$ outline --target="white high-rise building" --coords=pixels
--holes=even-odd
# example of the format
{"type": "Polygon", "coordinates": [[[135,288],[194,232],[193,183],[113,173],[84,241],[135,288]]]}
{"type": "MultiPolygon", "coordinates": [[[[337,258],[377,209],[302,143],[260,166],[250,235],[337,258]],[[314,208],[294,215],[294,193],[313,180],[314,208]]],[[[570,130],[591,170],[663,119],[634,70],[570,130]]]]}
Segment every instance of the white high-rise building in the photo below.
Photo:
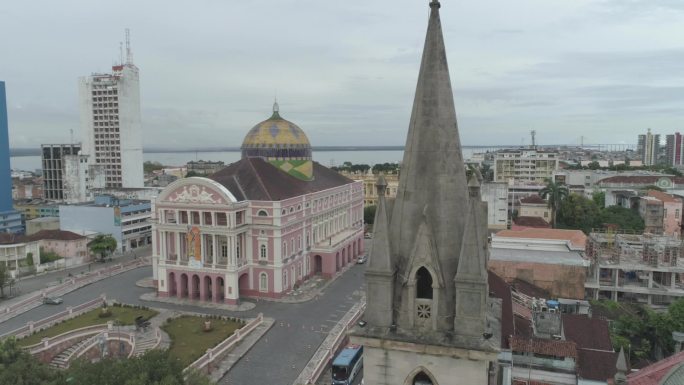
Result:
{"type": "Polygon", "coordinates": [[[79,87],[82,145],[82,154],[88,155],[90,164],[103,166],[105,174],[105,186],[112,188],[135,188],[144,187],[141,122],[139,88],[139,70],[132,62],[129,43],[127,37],[127,55],[126,62],[112,67],[112,74],[94,74],[79,79],[79,87]]]}

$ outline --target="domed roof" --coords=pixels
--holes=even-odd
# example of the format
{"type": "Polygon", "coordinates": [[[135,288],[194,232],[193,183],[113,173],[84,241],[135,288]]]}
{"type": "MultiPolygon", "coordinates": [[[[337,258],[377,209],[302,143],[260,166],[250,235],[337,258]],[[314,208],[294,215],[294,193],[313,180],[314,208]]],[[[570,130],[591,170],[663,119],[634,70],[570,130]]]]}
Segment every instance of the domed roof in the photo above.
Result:
{"type": "Polygon", "coordinates": [[[269,159],[311,159],[311,145],[306,135],[302,129],[295,124],[282,118],[279,114],[279,107],[276,101],[273,107],[273,113],[270,118],[257,124],[247,133],[241,146],[243,158],[257,156],[269,159]]]}

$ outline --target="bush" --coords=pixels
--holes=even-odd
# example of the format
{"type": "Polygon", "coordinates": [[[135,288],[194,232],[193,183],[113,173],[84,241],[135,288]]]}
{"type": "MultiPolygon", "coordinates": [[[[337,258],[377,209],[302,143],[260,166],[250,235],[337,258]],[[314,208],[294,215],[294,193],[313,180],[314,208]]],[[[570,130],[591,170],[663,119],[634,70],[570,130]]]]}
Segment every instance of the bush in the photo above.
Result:
{"type": "Polygon", "coordinates": [[[56,253],[49,251],[45,251],[42,247],[40,250],[40,264],[43,264],[52,262],[63,258],[63,257],[56,253]]]}

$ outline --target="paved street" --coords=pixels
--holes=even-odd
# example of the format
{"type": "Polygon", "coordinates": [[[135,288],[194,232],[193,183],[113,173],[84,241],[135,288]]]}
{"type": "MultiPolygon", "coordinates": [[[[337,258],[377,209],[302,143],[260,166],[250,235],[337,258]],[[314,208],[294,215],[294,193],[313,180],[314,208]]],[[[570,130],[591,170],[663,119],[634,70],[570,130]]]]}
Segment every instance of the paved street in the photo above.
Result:
{"type": "Polygon", "coordinates": [[[231,371],[220,383],[224,384],[259,385],[291,385],[325,337],[330,329],[352,306],[359,299],[364,287],[363,271],[366,265],[356,265],[330,285],[319,299],[299,304],[291,304],[263,301],[257,303],[255,308],[246,312],[230,312],[225,310],[140,301],[138,296],[152,290],[135,286],[136,281],[151,275],[152,267],[139,268],[95,283],[75,291],[64,296],[64,303],[60,305],[42,305],[12,319],[0,324],[0,334],[18,328],[30,320],[37,320],[93,298],[103,293],[110,299],[116,299],[122,302],[164,308],[251,318],[260,312],[276,320],[276,324],[231,371]]]}

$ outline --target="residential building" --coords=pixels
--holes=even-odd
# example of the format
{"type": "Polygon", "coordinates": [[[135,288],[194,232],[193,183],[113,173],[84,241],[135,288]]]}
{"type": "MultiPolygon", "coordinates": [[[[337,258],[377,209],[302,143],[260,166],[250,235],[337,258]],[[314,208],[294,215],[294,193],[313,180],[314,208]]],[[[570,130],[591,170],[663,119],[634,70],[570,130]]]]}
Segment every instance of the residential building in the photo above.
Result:
{"type": "Polygon", "coordinates": [[[528,184],[532,183],[541,184],[545,184],[547,180],[552,178],[552,174],[558,168],[559,160],[557,152],[541,150],[520,148],[522,149],[508,149],[497,152],[494,167],[494,182],[505,182],[511,184],[528,184]]]}
{"type": "Polygon", "coordinates": [[[40,217],[26,221],[26,235],[29,236],[44,230],[59,230],[59,217],[40,217]]]}
{"type": "Polygon", "coordinates": [[[680,166],[684,164],[684,137],[678,132],[666,136],[666,160],[668,165],[675,166],[680,166]]]}
{"type": "Polygon", "coordinates": [[[58,230],[42,230],[34,234],[25,236],[24,239],[25,242],[38,242],[41,252],[51,252],[61,256],[64,260],[66,267],[79,265],[90,261],[90,253],[87,245],[89,240],[86,236],[67,231],[58,230]]]}
{"type": "Polygon", "coordinates": [[[586,255],[590,263],[585,283],[586,297],[596,299],[603,298],[618,301],[631,301],[656,306],[666,306],[675,300],[684,296],[684,285],[681,280],[684,273],[684,262],[681,257],[682,253],[682,240],[670,236],[646,234],[624,234],[613,232],[592,232],[587,243],[586,255]]]}
{"type": "Polygon", "coordinates": [[[43,198],[43,186],[42,177],[38,177],[18,178],[12,177],[12,200],[22,199],[26,199],[43,198]]]}
{"type": "Polygon", "coordinates": [[[488,217],[487,219],[488,229],[496,231],[506,229],[508,226],[508,184],[501,182],[483,182],[481,188],[481,192],[483,201],[487,202],[487,211],[488,217]]]}
{"type": "Polygon", "coordinates": [[[644,221],[644,232],[654,234],[663,234],[664,214],[664,205],[662,201],[652,196],[643,196],[639,198],[638,209],[639,214],[644,221]]]}
{"type": "Polygon", "coordinates": [[[38,266],[40,263],[40,250],[38,241],[26,241],[23,236],[11,233],[0,233],[0,263],[7,266],[11,277],[16,278],[19,276],[23,269],[29,266],[38,266]]]}
{"type": "Polygon", "coordinates": [[[543,219],[548,222],[551,222],[552,218],[552,212],[547,201],[542,198],[538,195],[533,195],[520,199],[520,203],[519,216],[528,217],[538,217],[543,219]]]}
{"type": "Polygon", "coordinates": [[[540,217],[534,216],[517,216],[512,219],[511,230],[520,230],[537,228],[541,229],[548,228],[548,229],[552,228],[552,225],[544,219],[540,217]]]}
{"type": "Polygon", "coordinates": [[[225,167],[225,163],[222,161],[208,161],[200,160],[198,161],[191,161],[186,164],[187,173],[193,172],[202,175],[209,175],[219,171],[220,170],[225,167]]]}
{"type": "Polygon", "coordinates": [[[282,118],[276,102],[271,117],[253,127],[246,135],[242,145],[242,159],[207,177],[194,177],[179,179],[164,189],[155,201],[155,214],[153,255],[154,277],[159,296],[185,297],[198,300],[236,304],[245,296],[278,298],[317,274],[328,278],[340,272],[363,253],[363,202],[362,183],[353,181],[311,160],[311,146],[303,130],[293,123],[282,118]]]}
{"type": "Polygon", "coordinates": [[[10,167],[9,141],[7,108],[5,86],[5,82],[0,80],[0,233],[8,232],[11,233],[18,233],[23,231],[23,227],[21,214],[14,209],[12,203],[12,183],[10,167]]]}
{"type": "Polygon", "coordinates": [[[64,200],[64,186],[67,175],[64,171],[64,158],[70,156],[78,156],[81,149],[80,144],[41,144],[42,159],[41,160],[43,173],[44,193],[44,199],[61,201],[64,200]]]}
{"type": "Polygon", "coordinates": [[[638,136],[637,152],[642,158],[643,165],[648,166],[657,164],[659,159],[658,158],[660,151],[660,134],[651,134],[651,129],[649,128],[646,134],[642,134],[638,136]]]}
{"type": "Polygon", "coordinates": [[[488,384],[491,379],[500,377],[498,363],[502,340],[502,300],[494,294],[490,297],[489,280],[486,264],[488,257],[487,205],[482,202],[480,182],[476,175],[466,176],[463,160],[439,12],[440,2],[432,0],[425,42],[396,198],[392,201],[385,196],[386,182],[380,177],[377,183],[378,203],[374,225],[373,246],[366,270],[366,308],[363,317],[365,324],[354,328],[350,335],[350,342],[364,346],[364,381],[369,384],[453,384],[455,376],[464,384],[488,384]]]}
{"type": "Polygon", "coordinates": [[[13,204],[14,209],[20,213],[23,221],[29,221],[36,218],[49,217],[59,217],[59,204],[42,199],[24,199],[14,201],[13,204]]]}
{"type": "Polygon", "coordinates": [[[87,235],[95,233],[108,234],[115,238],[117,242],[117,251],[124,252],[152,244],[151,229],[151,202],[146,200],[139,200],[121,199],[107,195],[95,196],[94,201],[85,203],[59,206],[60,229],[74,232],[78,234],[87,235]]]}
{"type": "MultiPolygon", "coordinates": [[[[662,206],[662,216],[660,216],[660,223],[657,225],[662,234],[677,237],[681,235],[682,221],[681,217],[683,205],[682,198],[656,190],[648,190],[646,198],[653,198],[660,202],[662,206]]],[[[642,219],[643,217],[646,223],[646,217],[642,215],[642,219]]],[[[648,222],[650,223],[650,217],[648,222]]]]}
{"type": "Polygon", "coordinates": [[[82,155],[88,155],[89,164],[103,166],[105,177],[105,187],[122,188],[144,187],[143,168],[142,141],[139,86],[139,69],[133,64],[127,32],[127,53],[126,62],[112,66],[112,73],[96,74],[79,79],[79,88],[82,146],[82,155]]]}
{"type": "Polygon", "coordinates": [[[91,189],[104,187],[105,183],[104,165],[90,164],[88,156],[81,154],[81,144],[41,144],[44,190],[45,199],[58,202],[77,203],[92,200],[91,189]]]}
{"type": "Polygon", "coordinates": [[[615,385],[679,385],[684,384],[684,351],[680,351],[673,355],[652,364],[637,371],[628,373],[625,369],[622,371],[624,382],[619,382],[616,377],[615,385]]]}
{"type": "Polygon", "coordinates": [[[509,184],[508,189],[508,208],[511,215],[520,209],[520,200],[526,197],[535,195],[539,195],[540,190],[542,190],[545,186],[545,184],[509,184]]]}
{"type": "Polygon", "coordinates": [[[508,282],[518,279],[528,282],[549,292],[552,296],[565,298],[584,299],[584,283],[587,268],[589,264],[583,257],[586,237],[580,230],[569,230],[529,228],[522,230],[503,230],[492,236],[490,257],[488,268],[508,282]]]}
{"type": "MultiPolygon", "coordinates": [[[[376,206],[378,202],[378,198],[376,184],[380,174],[375,174],[369,169],[367,173],[358,172],[352,173],[343,171],[339,172],[346,177],[356,181],[359,181],[363,183],[364,200],[364,207],[372,206],[376,206]]],[[[397,189],[399,184],[399,174],[383,174],[383,178],[387,184],[387,188],[385,190],[388,198],[396,198],[397,189]]]]}
{"type": "Polygon", "coordinates": [[[633,171],[590,170],[582,170],[560,169],[553,172],[553,180],[557,183],[566,185],[571,191],[579,193],[588,197],[597,189],[601,187],[599,182],[612,177],[641,176],[652,176],[659,177],[668,175],[661,173],[641,170],[633,171]]]}

